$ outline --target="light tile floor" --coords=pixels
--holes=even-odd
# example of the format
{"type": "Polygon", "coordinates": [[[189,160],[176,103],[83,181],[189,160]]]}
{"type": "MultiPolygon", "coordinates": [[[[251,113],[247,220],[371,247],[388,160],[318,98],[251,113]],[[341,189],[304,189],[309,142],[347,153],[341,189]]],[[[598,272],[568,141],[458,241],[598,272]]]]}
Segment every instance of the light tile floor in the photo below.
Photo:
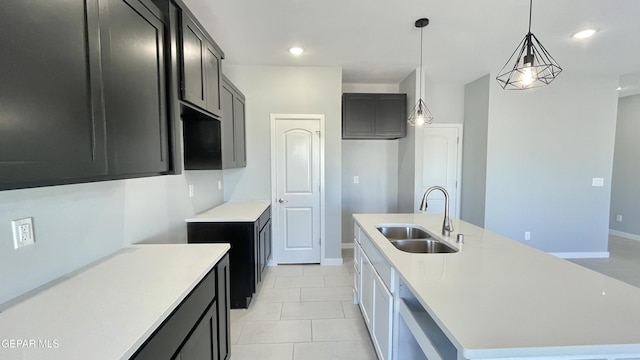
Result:
{"type": "Polygon", "coordinates": [[[610,257],[599,259],[571,259],[570,261],[606,275],[640,288],[640,241],[609,235],[609,247],[610,257]]]}
{"type": "Polygon", "coordinates": [[[248,309],[231,310],[231,321],[232,360],[375,360],[376,356],[360,311],[353,303],[353,250],[345,250],[343,254],[344,264],[340,266],[298,265],[283,265],[269,268],[262,284],[248,309]]]}
{"type": "MultiPolygon", "coordinates": [[[[249,309],[231,310],[231,324],[232,360],[375,360],[376,358],[362,315],[352,299],[353,263],[353,250],[342,250],[345,263],[341,266],[297,265],[283,265],[269,268],[265,278],[249,309]]],[[[640,288],[640,242],[610,235],[609,243],[610,259],[574,259],[570,261],[636,286],[640,288]]]]}

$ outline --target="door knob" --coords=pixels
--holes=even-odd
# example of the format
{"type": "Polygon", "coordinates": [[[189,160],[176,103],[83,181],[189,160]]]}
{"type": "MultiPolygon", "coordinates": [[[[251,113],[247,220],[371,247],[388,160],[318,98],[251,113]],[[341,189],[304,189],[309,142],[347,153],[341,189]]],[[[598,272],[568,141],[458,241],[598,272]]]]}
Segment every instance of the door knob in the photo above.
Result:
{"type": "Polygon", "coordinates": [[[278,202],[282,204],[282,203],[286,203],[289,201],[282,199],[284,198],[280,198],[279,197],[278,202]]]}

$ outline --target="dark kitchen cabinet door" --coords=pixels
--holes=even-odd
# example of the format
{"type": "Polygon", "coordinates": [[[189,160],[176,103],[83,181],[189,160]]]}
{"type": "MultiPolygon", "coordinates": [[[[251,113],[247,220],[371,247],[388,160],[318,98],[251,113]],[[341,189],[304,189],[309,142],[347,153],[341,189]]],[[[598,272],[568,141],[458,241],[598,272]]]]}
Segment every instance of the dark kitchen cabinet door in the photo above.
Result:
{"type": "Polygon", "coordinates": [[[218,337],[217,341],[218,353],[218,358],[221,360],[229,360],[231,356],[230,331],[230,269],[229,256],[226,256],[216,264],[217,288],[216,290],[217,310],[218,337]]]}
{"type": "Polygon", "coordinates": [[[396,139],[406,136],[406,94],[371,94],[343,93],[342,112],[342,139],[396,139]]]}
{"type": "Polygon", "coordinates": [[[102,54],[105,92],[105,107],[107,119],[107,133],[110,174],[115,175],[163,173],[169,170],[168,148],[166,91],[164,41],[164,24],[138,0],[101,0],[101,39],[103,50],[102,54]]]}
{"type": "Polygon", "coordinates": [[[220,97],[221,75],[221,64],[222,56],[215,46],[208,40],[206,35],[189,15],[183,11],[182,14],[182,25],[181,29],[182,37],[182,99],[217,116],[221,116],[221,101],[220,97]]]}
{"type": "Polygon", "coordinates": [[[205,57],[204,66],[205,64],[204,70],[206,97],[206,109],[214,114],[221,115],[221,101],[220,97],[221,75],[221,57],[213,45],[209,42],[205,42],[205,49],[204,53],[205,57]]]}
{"type": "Polygon", "coordinates": [[[222,147],[223,169],[233,168],[246,167],[245,119],[245,100],[244,96],[227,78],[223,76],[223,82],[221,87],[222,111],[223,116],[222,121],[222,147]]]}
{"type": "Polygon", "coordinates": [[[188,15],[183,13],[182,18],[182,96],[184,100],[202,108],[206,108],[206,92],[204,79],[205,43],[206,41],[203,33],[195,24],[188,15]]]}
{"type": "Polygon", "coordinates": [[[259,277],[262,281],[267,264],[271,254],[271,221],[270,219],[264,224],[262,224],[262,228],[259,233],[259,259],[258,263],[259,277]]]}
{"type": "Polygon", "coordinates": [[[343,94],[343,117],[342,121],[343,129],[343,138],[350,136],[354,136],[373,135],[375,131],[375,99],[371,96],[367,94],[343,94]]]}
{"type": "Polygon", "coordinates": [[[406,126],[407,122],[406,115],[406,95],[402,94],[382,94],[377,96],[376,103],[375,130],[375,135],[395,138],[406,136],[406,126]]]}
{"type": "Polygon", "coordinates": [[[193,330],[191,334],[187,339],[179,353],[174,359],[187,360],[219,360],[217,344],[217,301],[214,301],[204,316],[193,330]]]}
{"type": "Polygon", "coordinates": [[[235,134],[234,138],[235,142],[236,167],[247,167],[246,150],[246,135],[245,128],[246,130],[245,121],[246,123],[245,114],[245,101],[244,96],[238,97],[238,96],[234,98],[234,118],[235,134]]]}
{"type": "Polygon", "coordinates": [[[100,84],[100,53],[99,42],[91,40],[99,37],[98,0],[72,1],[2,0],[0,7],[0,97],[0,190],[75,182],[74,179],[101,176],[107,174],[107,162],[104,114],[102,110],[102,90],[100,84]]]}

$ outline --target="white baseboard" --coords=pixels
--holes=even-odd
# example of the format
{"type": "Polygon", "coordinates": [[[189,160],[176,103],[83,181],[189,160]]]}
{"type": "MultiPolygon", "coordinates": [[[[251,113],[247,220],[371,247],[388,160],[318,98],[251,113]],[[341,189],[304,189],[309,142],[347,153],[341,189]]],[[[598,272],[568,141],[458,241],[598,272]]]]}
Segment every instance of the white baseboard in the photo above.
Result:
{"type": "Polygon", "coordinates": [[[321,265],[332,266],[339,266],[343,264],[343,259],[341,258],[325,258],[321,260],[321,265]]]}
{"type": "Polygon", "coordinates": [[[550,254],[560,258],[567,259],[572,259],[593,258],[608,258],[610,254],[607,252],[552,252],[548,254],[550,254]]]}
{"type": "Polygon", "coordinates": [[[620,231],[609,229],[609,234],[612,235],[622,237],[628,239],[639,241],[640,241],[640,235],[637,235],[620,231]]]}
{"type": "Polygon", "coordinates": [[[342,249],[353,249],[354,247],[354,246],[353,242],[349,243],[342,243],[342,249]]]}

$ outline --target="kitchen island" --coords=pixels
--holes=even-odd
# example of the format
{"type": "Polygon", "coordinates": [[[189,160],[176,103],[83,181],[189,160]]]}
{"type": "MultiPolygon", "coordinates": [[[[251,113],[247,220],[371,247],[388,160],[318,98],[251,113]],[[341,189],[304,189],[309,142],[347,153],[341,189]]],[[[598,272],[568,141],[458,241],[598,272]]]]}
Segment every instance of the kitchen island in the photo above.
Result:
{"type": "MultiPolygon", "coordinates": [[[[177,244],[173,245],[137,245],[125,248],[85,268],[64,277],[51,286],[46,286],[30,296],[0,312],[0,359],[68,360],[81,359],[169,359],[177,355],[183,358],[208,358],[205,354],[212,351],[228,350],[225,344],[211,345],[220,339],[218,335],[228,335],[228,305],[224,286],[228,281],[228,244],[177,244]],[[207,334],[206,329],[210,330],[208,336],[198,339],[205,346],[195,347],[189,340],[192,334],[207,334]],[[199,350],[198,357],[188,357],[199,350]],[[218,328],[215,319],[223,320],[218,328]]],[[[219,359],[218,353],[210,359],[219,359]]]]}
{"type": "Polygon", "coordinates": [[[410,214],[355,214],[356,261],[355,301],[361,303],[361,307],[375,309],[367,321],[367,310],[362,310],[380,358],[387,359],[417,359],[428,358],[457,359],[528,358],[598,359],[640,358],[640,289],[457,219],[453,219],[454,231],[447,237],[441,235],[442,215],[410,214]],[[404,252],[396,248],[376,227],[384,224],[407,224],[427,230],[431,235],[460,251],[446,254],[420,254],[404,252]],[[369,286],[363,279],[370,270],[383,286],[369,286]],[[389,319],[379,316],[381,307],[372,306],[381,301],[389,310],[389,319]],[[417,343],[421,351],[402,353],[417,343]],[[464,234],[464,244],[455,244],[458,233],[464,234]],[[410,333],[417,341],[406,341],[410,333]],[[388,291],[388,298],[379,296],[388,291]],[[371,291],[373,300],[367,298],[371,291]]]}

